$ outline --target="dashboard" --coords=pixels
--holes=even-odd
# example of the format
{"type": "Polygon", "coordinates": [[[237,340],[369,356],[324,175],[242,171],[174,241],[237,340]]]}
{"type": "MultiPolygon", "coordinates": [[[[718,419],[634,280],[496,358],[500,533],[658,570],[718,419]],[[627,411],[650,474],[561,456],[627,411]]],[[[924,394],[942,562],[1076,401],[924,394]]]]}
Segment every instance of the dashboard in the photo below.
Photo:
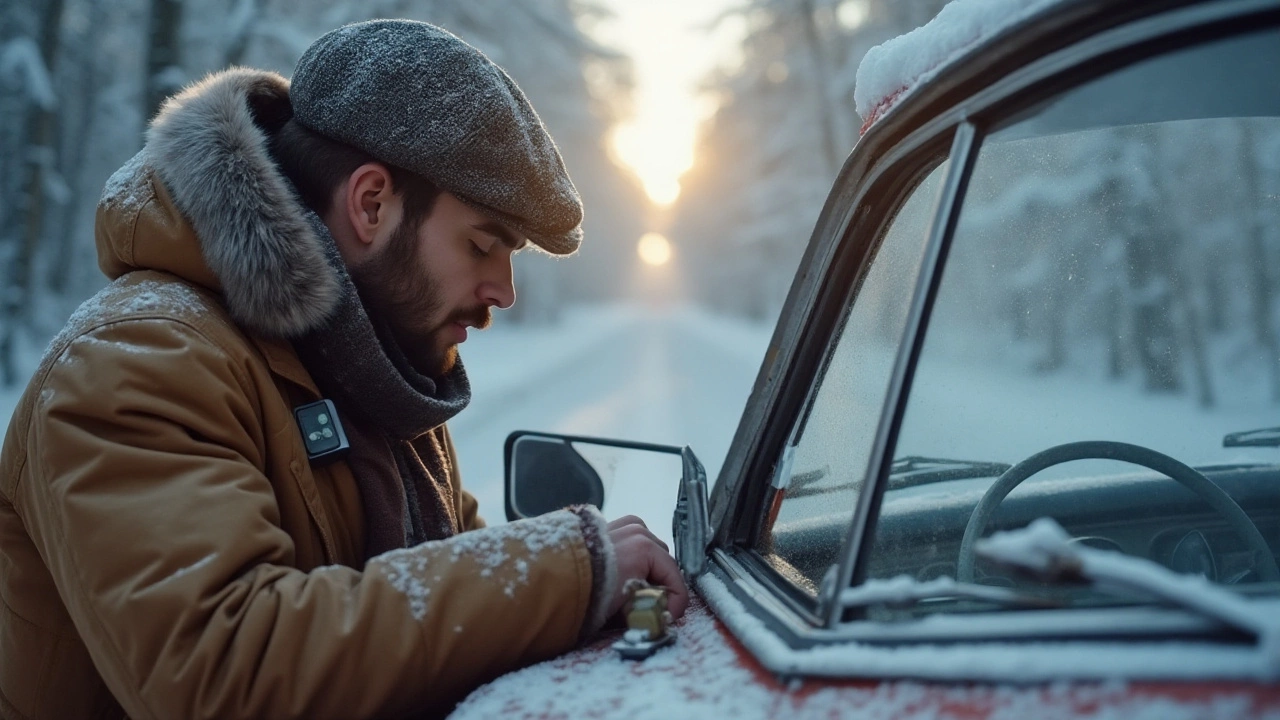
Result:
{"type": "MultiPolygon", "coordinates": [[[[1237,528],[1194,491],[1156,471],[1121,474],[1080,476],[1032,477],[1012,491],[994,511],[982,535],[1021,528],[1041,517],[1052,517],[1082,544],[1152,560],[1178,572],[1202,575],[1214,582],[1230,585],[1245,585],[1262,582],[1258,553],[1237,528]]],[[[970,518],[995,477],[958,479],[886,490],[874,531],[865,578],[891,578],[906,574],[920,581],[957,576],[961,542],[970,518]]],[[[851,514],[844,509],[772,528],[771,545],[761,555],[766,563],[807,594],[814,595],[849,530],[851,514]]],[[[1236,464],[1197,468],[1242,508],[1261,533],[1274,559],[1280,546],[1280,464],[1236,464]]],[[[1027,586],[1027,582],[978,559],[974,580],[988,585],[1027,586]]]]}

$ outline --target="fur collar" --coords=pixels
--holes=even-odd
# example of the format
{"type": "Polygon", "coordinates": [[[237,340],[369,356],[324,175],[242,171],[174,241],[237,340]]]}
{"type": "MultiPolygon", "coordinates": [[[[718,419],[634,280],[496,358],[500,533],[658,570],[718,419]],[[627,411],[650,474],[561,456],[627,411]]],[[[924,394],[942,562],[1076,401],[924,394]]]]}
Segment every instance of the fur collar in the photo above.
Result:
{"type": "Polygon", "coordinates": [[[147,140],[147,160],[198,237],[206,263],[219,280],[229,313],[243,327],[269,336],[293,338],[318,328],[341,301],[341,284],[326,260],[324,243],[306,219],[310,211],[302,205],[268,153],[266,136],[291,116],[288,81],[276,73],[237,68],[211,75],[166,101],[150,127],[147,140]]]}

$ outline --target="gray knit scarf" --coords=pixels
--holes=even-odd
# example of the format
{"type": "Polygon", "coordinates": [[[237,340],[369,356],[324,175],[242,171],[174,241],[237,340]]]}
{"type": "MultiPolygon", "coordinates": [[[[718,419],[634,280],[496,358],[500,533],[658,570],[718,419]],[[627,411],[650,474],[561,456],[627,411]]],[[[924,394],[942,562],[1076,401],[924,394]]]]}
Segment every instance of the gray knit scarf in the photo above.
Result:
{"type": "Polygon", "coordinates": [[[396,342],[384,319],[370,319],[329,231],[317,215],[308,212],[308,220],[326,248],[327,259],[343,286],[342,301],[324,325],[293,341],[298,354],[324,395],[333,401],[346,430],[351,448],[347,460],[359,487],[364,507],[366,559],[387,551],[458,534],[459,525],[449,478],[452,470],[443,425],[470,403],[470,386],[460,360],[447,374],[435,379],[419,373],[396,342]]]}

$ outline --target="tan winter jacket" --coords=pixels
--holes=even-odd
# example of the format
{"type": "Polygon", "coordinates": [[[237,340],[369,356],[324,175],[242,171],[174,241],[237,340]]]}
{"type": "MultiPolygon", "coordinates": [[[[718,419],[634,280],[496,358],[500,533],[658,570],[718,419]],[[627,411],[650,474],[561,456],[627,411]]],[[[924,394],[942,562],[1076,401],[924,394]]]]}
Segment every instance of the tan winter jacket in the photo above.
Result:
{"type": "MultiPolygon", "coordinates": [[[[238,71],[216,76],[166,108],[141,155],[111,178],[98,211],[97,240],[101,267],[114,282],[78,310],[48,351],[15,412],[0,457],[0,715],[7,718],[230,718],[395,716],[442,713],[477,685],[508,670],[563,652],[603,621],[599,581],[593,598],[593,563],[612,573],[612,551],[599,513],[564,512],[377,556],[362,570],[363,514],[357,487],[346,464],[310,466],[291,408],[320,396],[288,342],[244,329],[255,311],[259,326],[295,331],[327,313],[322,258],[317,263],[297,207],[265,152],[263,134],[252,119],[288,91],[278,75],[238,71]]],[[[451,481],[467,529],[483,526],[455,471],[451,481]]]]}

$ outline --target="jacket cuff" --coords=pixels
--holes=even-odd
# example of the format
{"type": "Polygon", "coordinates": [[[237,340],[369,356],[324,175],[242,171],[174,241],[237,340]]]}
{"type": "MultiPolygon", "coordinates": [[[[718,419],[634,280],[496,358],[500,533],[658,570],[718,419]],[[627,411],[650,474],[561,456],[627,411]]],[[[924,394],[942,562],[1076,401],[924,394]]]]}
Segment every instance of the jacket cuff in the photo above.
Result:
{"type": "Polygon", "coordinates": [[[582,629],[579,634],[579,642],[585,640],[601,629],[608,618],[607,613],[612,601],[617,572],[615,551],[603,516],[593,505],[578,505],[567,508],[579,517],[584,540],[591,556],[592,580],[591,598],[582,629]]]}

